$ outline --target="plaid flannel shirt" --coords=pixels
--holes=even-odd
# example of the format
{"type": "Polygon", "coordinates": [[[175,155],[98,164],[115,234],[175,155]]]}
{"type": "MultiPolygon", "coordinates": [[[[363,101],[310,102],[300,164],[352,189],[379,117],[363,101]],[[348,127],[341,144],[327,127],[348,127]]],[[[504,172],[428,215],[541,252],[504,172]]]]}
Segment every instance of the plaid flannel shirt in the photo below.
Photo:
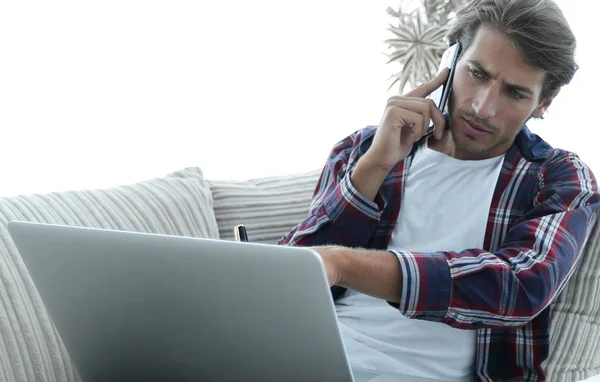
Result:
{"type": "MultiPolygon", "coordinates": [[[[524,127],[506,154],[491,203],[483,248],[452,252],[420,253],[396,251],[403,278],[400,304],[391,304],[407,317],[444,323],[456,328],[476,330],[476,359],[474,367],[474,378],[485,381],[501,380],[538,381],[546,380],[542,363],[548,357],[550,330],[550,305],[560,292],[573,272],[596,220],[600,202],[596,181],[590,169],[573,153],[555,149],[524,127]]],[[[357,162],[370,146],[377,127],[371,126],[356,132],[335,145],[322,172],[315,191],[308,218],[296,226],[279,244],[306,246],[333,244],[360,248],[387,249],[401,207],[403,187],[416,147],[425,141],[417,142],[411,154],[395,166],[383,183],[374,202],[359,194],[350,181],[350,176],[357,162]]],[[[346,289],[334,285],[332,292],[334,298],[340,297],[346,289]]]]}

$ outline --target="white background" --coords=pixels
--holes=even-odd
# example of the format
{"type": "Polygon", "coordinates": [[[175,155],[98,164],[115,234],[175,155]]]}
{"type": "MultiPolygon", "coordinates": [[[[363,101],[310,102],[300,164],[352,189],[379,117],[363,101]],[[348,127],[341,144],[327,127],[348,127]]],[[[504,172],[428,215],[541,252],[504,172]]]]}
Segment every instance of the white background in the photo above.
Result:
{"type": "MultiPolygon", "coordinates": [[[[333,144],[355,130],[379,122],[386,99],[398,90],[388,91],[389,78],[399,68],[386,62],[389,17],[385,8],[399,4],[391,0],[349,1],[146,1],[111,0],[105,1],[0,1],[0,124],[2,141],[0,147],[0,196],[113,186],[160,176],[187,166],[200,166],[208,179],[242,179],[307,171],[320,168],[333,144]]],[[[532,128],[555,146],[575,151],[600,174],[597,138],[598,81],[595,32],[600,3],[590,0],[558,0],[579,39],[578,60],[581,67],[574,80],[556,100],[546,119],[532,128]]]]}

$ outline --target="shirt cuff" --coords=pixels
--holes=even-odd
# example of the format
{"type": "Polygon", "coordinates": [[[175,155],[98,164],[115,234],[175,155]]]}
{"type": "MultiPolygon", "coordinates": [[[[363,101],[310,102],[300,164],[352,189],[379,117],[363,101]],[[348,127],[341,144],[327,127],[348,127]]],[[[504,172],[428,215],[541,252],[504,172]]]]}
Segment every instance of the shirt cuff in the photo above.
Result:
{"type": "Polygon", "coordinates": [[[347,203],[351,204],[353,207],[362,212],[368,217],[375,220],[379,220],[382,212],[385,206],[385,203],[379,191],[374,201],[372,201],[360,193],[354,186],[351,181],[351,176],[354,171],[349,171],[344,177],[340,185],[342,194],[347,203]]]}
{"type": "Polygon", "coordinates": [[[443,252],[430,253],[417,253],[405,251],[393,251],[399,261],[402,274],[402,289],[399,304],[389,303],[394,307],[398,308],[402,314],[410,318],[416,318],[431,321],[442,322],[448,310],[452,293],[452,282],[449,265],[443,252]]]}
{"type": "Polygon", "coordinates": [[[350,237],[352,246],[366,246],[377,227],[386,204],[385,200],[379,193],[373,202],[360,193],[351,183],[350,178],[352,172],[348,172],[340,182],[335,192],[330,194],[324,204],[325,211],[330,221],[335,222],[335,227],[346,237],[350,237]]]}

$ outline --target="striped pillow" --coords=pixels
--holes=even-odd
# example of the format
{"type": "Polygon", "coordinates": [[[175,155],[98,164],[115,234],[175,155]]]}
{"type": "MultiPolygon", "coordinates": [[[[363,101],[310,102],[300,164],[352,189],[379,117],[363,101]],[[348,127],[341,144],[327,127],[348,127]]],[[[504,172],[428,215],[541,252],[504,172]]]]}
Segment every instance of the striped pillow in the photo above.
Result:
{"type": "Polygon", "coordinates": [[[17,220],[143,232],[218,239],[218,230],[212,207],[211,193],[200,169],[188,168],[165,177],[131,185],[101,190],[79,191],[0,198],[0,381],[70,381],[79,380],[67,353],[44,308],[38,293],[16,248],[6,228],[9,221],[17,220]]]}
{"type": "Polygon", "coordinates": [[[244,224],[248,232],[249,240],[257,243],[274,244],[294,227],[308,216],[309,207],[316,184],[321,170],[294,175],[273,177],[243,181],[209,181],[213,197],[215,214],[219,228],[220,239],[234,240],[233,228],[239,224],[244,224]]]}

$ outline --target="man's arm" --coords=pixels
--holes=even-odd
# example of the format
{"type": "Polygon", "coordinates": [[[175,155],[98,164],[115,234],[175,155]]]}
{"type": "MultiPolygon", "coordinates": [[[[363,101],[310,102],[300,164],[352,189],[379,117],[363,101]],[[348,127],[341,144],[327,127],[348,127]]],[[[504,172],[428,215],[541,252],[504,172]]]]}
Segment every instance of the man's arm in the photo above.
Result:
{"type": "Polygon", "coordinates": [[[443,115],[432,100],[424,98],[445,83],[449,70],[443,70],[432,80],[415,89],[404,96],[396,96],[389,99],[381,122],[377,128],[363,129],[340,142],[334,147],[319,179],[308,218],[293,229],[290,233],[280,240],[278,244],[297,245],[301,246],[331,244],[344,245],[354,247],[366,247],[376,229],[382,212],[385,207],[385,201],[379,193],[381,185],[392,168],[407,157],[412,150],[413,144],[427,132],[430,119],[435,123],[434,135],[439,139],[443,135],[446,122],[443,115]]]}
{"type": "Polygon", "coordinates": [[[445,323],[458,328],[469,329],[521,326],[529,322],[553,301],[573,272],[597,218],[600,200],[595,179],[589,169],[577,158],[573,154],[551,158],[541,175],[541,187],[536,199],[536,204],[508,233],[500,247],[493,253],[478,249],[471,249],[460,252],[419,253],[400,251],[389,252],[345,249],[337,247],[313,248],[322,255],[332,284],[338,284],[392,302],[405,316],[445,323]]]}
{"type": "Polygon", "coordinates": [[[391,252],[380,250],[373,250],[335,246],[312,247],[320,255],[324,262],[330,286],[336,285],[355,290],[365,294],[392,302],[399,303],[402,289],[402,275],[397,257],[391,252]]]}
{"type": "Polygon", "coordinates": [[[379,196],[373,201],[368,199],[358,192],[354,187],[350,179],[353,169],[360,158],[361,153],[368,149],[370,141],[375,133],[376,127],[368,127],[354,133],[334,146],[323,169],[315,189],[308,217],[294,228],[277,243],[281,245],[311,246],[328,244],[341,245],[352,247],[363,247],[367,245],[372,235],[375,231],[385,204],[384,200],[379,196]]]}

